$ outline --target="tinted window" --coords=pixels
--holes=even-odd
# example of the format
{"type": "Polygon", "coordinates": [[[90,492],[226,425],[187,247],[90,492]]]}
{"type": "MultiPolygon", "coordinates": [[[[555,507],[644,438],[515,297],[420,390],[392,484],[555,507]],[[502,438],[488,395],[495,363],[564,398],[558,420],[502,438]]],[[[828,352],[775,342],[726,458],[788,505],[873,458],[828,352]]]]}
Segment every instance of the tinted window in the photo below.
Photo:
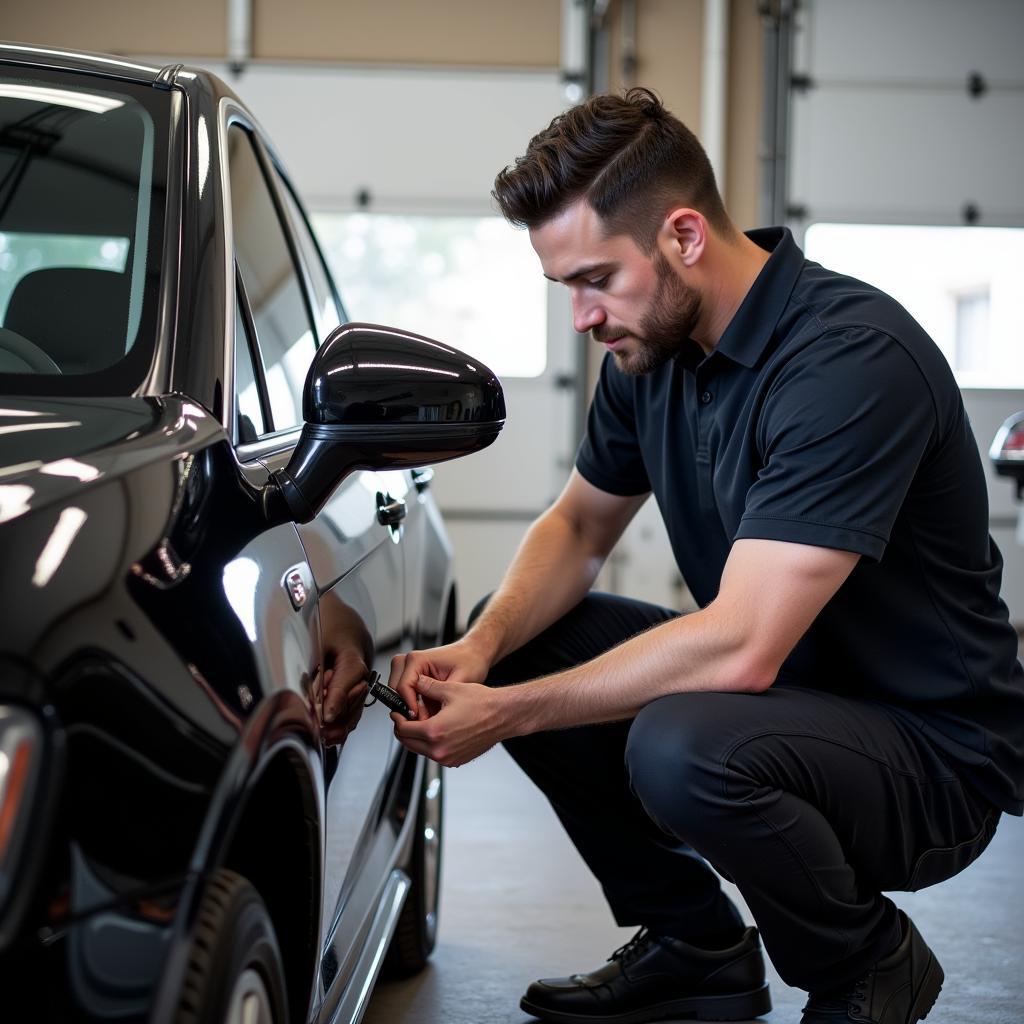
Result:
{"type": "Polygon", "coordinates": [[[0,71],[0,374],[12,375],[5,384],[10,390],[62,393],[126,393],[148,364],[155,326],[166,174],[168,94],[87,76],[32,71],[30,76],[9,68],[0,71]]]}
{"type": "Polygon", "coordinates": [[[294,234],[304,263],[310,278],[315,304],[315,316],[321,341],[345,319],[336,302],[333,290],[319,249],[311,233],[306,219],[298,204],[288,183],[279,174],[278,178],[288,211],[294,227],[294,234]]]}
{"type": "Polygon", "coordinates": [[[229,135],[229,159],[235,255],[253,318],[269,396],[272,428],[277,431],[301,424],[301,389],[317,346],[299,277],[251,138],[247,132],[233,126],[229,135]]]}

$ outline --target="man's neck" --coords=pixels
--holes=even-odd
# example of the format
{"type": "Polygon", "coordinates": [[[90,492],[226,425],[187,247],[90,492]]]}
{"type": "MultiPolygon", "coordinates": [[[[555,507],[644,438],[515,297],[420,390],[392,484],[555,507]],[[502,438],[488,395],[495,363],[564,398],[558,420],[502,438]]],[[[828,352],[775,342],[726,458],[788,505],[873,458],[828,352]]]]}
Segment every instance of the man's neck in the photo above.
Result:
{"type": "Polygon", "coordinates": [[[769,252],[762,249],[743,234],[737,244],[724,243],[716,247],[712,265],[707,267],[708,285],[703,291],[704,315],[693,337],[707,355],[714,350],[770,256],[769,252]]]}

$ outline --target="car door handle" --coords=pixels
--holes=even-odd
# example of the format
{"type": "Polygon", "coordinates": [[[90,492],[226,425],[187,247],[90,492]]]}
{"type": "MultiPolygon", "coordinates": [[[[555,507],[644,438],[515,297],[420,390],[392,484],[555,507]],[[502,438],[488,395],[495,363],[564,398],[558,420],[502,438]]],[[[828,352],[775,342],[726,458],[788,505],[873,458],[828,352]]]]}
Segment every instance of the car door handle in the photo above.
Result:
{"type": "Polygon", "coordinates": [[[392,498],[389,494],[378,491],[376,496],[377,504],[377,521],[384,526],[396,526],[406,517],[407,509],[405,500],[392,498]]]}

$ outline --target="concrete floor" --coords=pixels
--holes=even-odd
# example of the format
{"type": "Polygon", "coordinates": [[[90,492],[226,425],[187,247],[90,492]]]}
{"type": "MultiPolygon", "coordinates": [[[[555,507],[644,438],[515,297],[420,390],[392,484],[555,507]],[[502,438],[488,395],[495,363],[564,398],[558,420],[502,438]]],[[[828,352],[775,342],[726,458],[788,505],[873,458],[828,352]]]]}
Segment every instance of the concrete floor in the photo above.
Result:
{"type": "MultiPolygon", "coordinates": [[[[534,1019],[519,1011],[518,1001],[530,980],[595,968],[635,930],[616,928],[595,881],[579,859],[545,801],[500,747],[461,769],[447,771],[444,868],[439,942],[429,967],[412,979],[378,985],[364,1019],[365,1024],[523,1024],[534,1019]]],[[[927,1024],[1022,1024],[1024,1009],[1024,819],[1004,816],[991,846],[977,862],[955,879],[917,894],[895,894],[895,901],[909,912],[944,967],[947,982],[927,1024]]],[[[774,1024],[798,1024],[805,993],[787,987],[771,972],[773,1012],[760,1020],[774,1024]]]]}

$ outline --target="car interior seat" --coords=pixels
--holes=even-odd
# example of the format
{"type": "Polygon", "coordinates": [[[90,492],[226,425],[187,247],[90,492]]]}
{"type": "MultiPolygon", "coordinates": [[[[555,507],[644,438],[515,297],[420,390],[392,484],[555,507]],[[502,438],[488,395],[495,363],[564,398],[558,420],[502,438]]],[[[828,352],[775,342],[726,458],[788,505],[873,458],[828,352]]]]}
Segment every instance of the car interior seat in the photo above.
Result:
{"type": "Polygon", "coordinates": [[[61,267],[37,270],[25,275],[18,283],[10,297],[3,327],[20,335],[45,352],[66,375],[96,372],[112,365],[125,355],[129,306],[128,274],[101,269],[61,267]]]}

